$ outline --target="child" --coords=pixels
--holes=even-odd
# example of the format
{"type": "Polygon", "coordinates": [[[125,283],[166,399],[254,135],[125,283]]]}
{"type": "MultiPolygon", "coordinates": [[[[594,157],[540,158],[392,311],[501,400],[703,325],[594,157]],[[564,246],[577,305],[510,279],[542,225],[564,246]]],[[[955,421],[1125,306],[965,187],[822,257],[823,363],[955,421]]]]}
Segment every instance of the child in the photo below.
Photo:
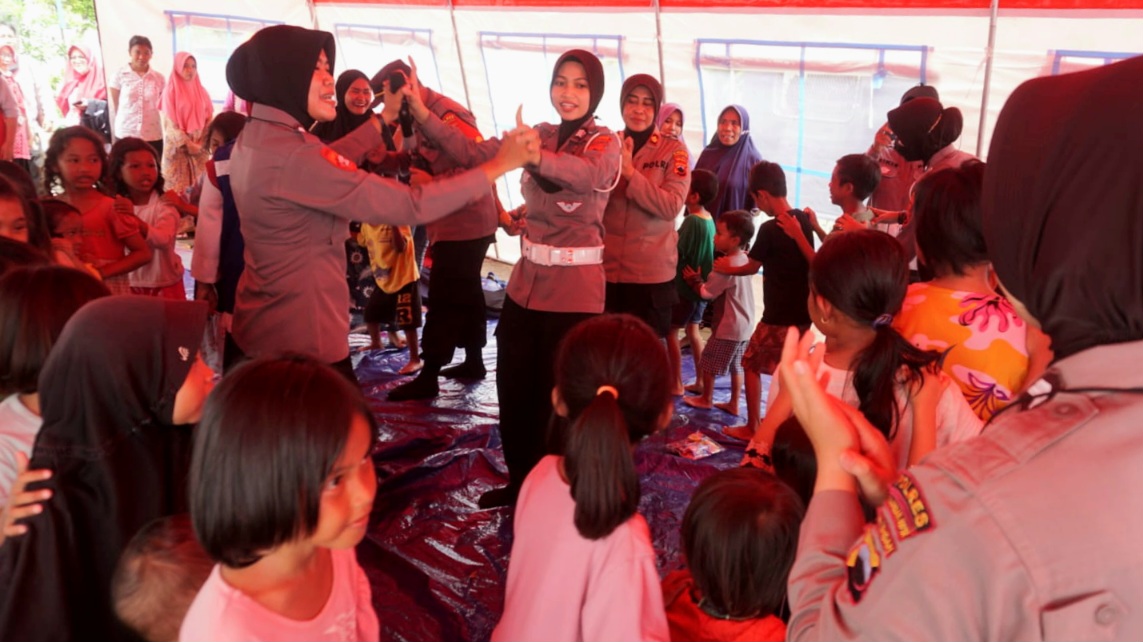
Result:
{"type": "MultiPolygon", "coordinates": [[[[718,193],[717,177],[708,170],[696,170],[692,175],[690,190],[685,202],[687,213],[678,232],[677,252],[678,256],[675,283],[680,299],[672,311],[671,330],[667,336],[668,354],[675,377],[672,393],[677,396],[684,394],[681,369],[681,351],[677,330],[683,327],[690,344],[695,372],[698,373],[704,345],[699,329],[706,302],[684,281],[683,270],[688,267],[697,270],[703,279],[708,278],[713,261],[715,227],[711,214],[704,208],[718,193]]],[[[701,385],[701,376],[696,384],[701,385]]]]}
{"type": "Polygon", "coordinates": [[[101,280],[100,274],[92,265],[81,260],[78,253],[83,236],[83,219],[80,211],[68,203],[54,198],[45,198],[40,203],[50,233],[54,262],[60,265],[84,271],[101,280]]]}
{"type": "MultiPolygon", "coordinates": [[[[938,446],[978,435],[982,424],[965,401],[958,387],[940,371],[941,354],[916,348],[892,328],[892,319],[901,309],[908,282],[908,269],[904,251],[896,240],[881,231],[857,230],[833,237],[819,250],[812,265],[809,309],[816,327],[825,337],[822,371],[829,373],[828,392],[855,407],[889,440],[900,468],[911,466],[938,446]]],[[[744,464],[770,468],[769,454],[777,427],[791,415],[791,403],[776,381],[771,382],[769,410],[748,446],[744,464]]]]}
{"type": "Polygon", "coordinates": [[[66,324],[37,379],[44,420],[34,446],[29,470],[50,469],[52,478],[34,490],[50,490],[51,496],[30,522],[27,534],[0,545],[0,565],[6,581],[0,583],[0,639],[129,639],[129,633],[115,617],[108,590],[115,565],[131,536],[152,519],[186,510],[186,473],[190,458],[192,435],[189,425],[198,422],[205,398],[212,386],[213,374],[197,354],[206,322],[206,304],[130,296],[110,296],[85,304],[66,324]]]}
{"type": "Polygon", "coordinates": [[[724,258],[715,262],[713,271],[733,275],[755,274],[762,267],[764,301],[762,317],[750,338],[742,359],[747,410],[747,423],[741,426],[723,428],[723,433],[747,441],[755,432],[760,420],[761,374],[772,374],[778,364],[786,329],[792,325],[803,331],[809,328],[810,322],[806,302],[809,292],[809,260],[813,254],[811,225],[805,213],[791,208],[786,198],[787,190],[785,173],[777,163],[760,162],[751,169],[749,188],[757,209],[774,218],[760,225],[746,264],[735,268],[727,266],[724,258]]]}
{"type": "Polygon", "coordinates": [[[147,264],[152,259],[152,251],[140,233],[137,219],[120,215],[114,209],[114,200],[102,193],[101,182],[108,164],[102,140],[96,132],[78,126],[57,130],[52,136],[45,156],[44,189],[47,194],[58,193],[58,197],[80,210],[83,221],[83,234],[79,254],[81,260],[92,263],[113,294],[130,294],[129,273],[147,264]]]}
{"type": "MultiPolygon", "coordinates": [[[[742,385],[742,358],[754,321],[754,301],[750,275],[732,276],[716,274],[705,284],[702,275],[692,267],[684,267],[683,276],[701,297],[708,300],[714,299],[714,329],[710,342],[704,350],[700,365],[703,390],[699,396],[684,398],[684,402],[692,407],[708,409],[712,407],[713,383],[715,378],[724,374],[729,370],[731,374],[731,395],[728,402],[713,405],[717,408],[733,415],[738,415],[740,389],[742,385]]],[[[723,213],[716,225],[714,244],[715,251],[725,254],[727,264],[733,268],[747,265],[748,259],[745,250],[749,247],[754,228],[750,214],[741,210],[723,213]]]]}
{"type": "Polygon", "coordinates": [[[684,515],[681,537],[688,568],[670,574],[663,580],[663,593],[672,640],[679,642],[689,640],[742,640],[783,642],[787,627],[778,614],[785,601],[787,579],[797,548],[799,528],[804,512],[803,503],[791,488],[768,473],[747,468],[718,471],[699,485],[684,515]]]}
{"type": "Polygon", "coordinates": [[[409,351],[408,361],[398,372],[403,375],[416,373],[424,367],[419,352],[417,330],[421,325],[422,309],[419,287],[419,276],[415,252],[409,250],[414,245],[410,226],[396,226],[363,224],[359,236],[368,253],[376,285],[364,310],[364,318],[371,341],[370,350],[380,349],[380,331],[382,323],[395,323],[404,331],[409,351]]]}
{"type": "Polygon", "coordinates": [[[60,266],[15,269],[0,278],[0,396],[3,400],[0,404],[0,506],[7,504],[9,488],[18,475],[17,452],[29,456],[42,423],[38,381],[40,373],[65,324],[78,309],[88,302],[110,294],[103,284],[83,272],[60,266]]]}
{"type": "Polygon", "coordinates": [[[197,537],[216,565],[185,616],[179,635],[180,640],[378,640],[379,630],[368,583],[353,550],[366,533],[377,485],[372,456],[377,428],[359,389],[328,366],[301,356],[274,359],[260,358],[241,365],[226,376],[210,400],[197,431],[190,476],[191,517],[197,537]]]}
{"type": "Polygon", "coordinates": [[[154,520],[142,528],[131,540],[124,551],[111,582],[112,601],[119,619],[143,638],[152,642],[173,642],[178,639],[179,629],[188,609],[213,568],[213,563],[196,539],[188,514],[182,513],[154,520]]]}
{"type": "Polygon", "coordinates": [[[138,138],[122,138],[112,146],[109,163],[109,180],[112,191],[120,197],[115,202],[115,211],[122,216],[137,218],[140,232],[153,252],[153,257],[149,264],[130,273],[131,293],[177,300],[187,299],[182,277],[184,270],[181,259],[175,251],[175,240],[180,216],[176,209],[162,198],[164,191],[164,178],[159,175],[159,156],[149,144],[138,138]]]}
{"type": "Polygon", "coordinates": [[[646,520],[636,512],[641,491],[631,452],[640,440],[666,425],[671,415],[670,375],[661,342],[650,327],[631,315],[606,315],[590,318],[571,329],[562,341],[555,366],[555,388],[550,392],[562,432],[563,456],[545,456],[526,478],[518,500],[503,616],[493,632],[491,640],[666,640],[668,635],[654,553],[646,520]]]}

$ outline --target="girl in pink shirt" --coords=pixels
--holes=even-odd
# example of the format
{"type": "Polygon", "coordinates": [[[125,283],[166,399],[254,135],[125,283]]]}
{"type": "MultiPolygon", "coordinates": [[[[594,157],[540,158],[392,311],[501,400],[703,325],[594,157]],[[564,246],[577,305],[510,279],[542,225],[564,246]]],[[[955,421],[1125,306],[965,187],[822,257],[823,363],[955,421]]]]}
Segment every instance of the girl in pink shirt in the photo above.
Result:
{"type": "Polygon", "coordinates": [[[230,372],[211,397],[197,431],[190,475],[191,518],[196,534],[208,554],[218,562],[192,604],[179,631],[181,641],[264,640],[350,641],[379,639],[379,628],[366,575],[358,565],[354,549],[366,533],[377,484],[372,458],[377,429],[359,389],[329,367],[311,359],[302,356],[255,359],[230,372]]]}
{"type": "Polygon", "coordinates": [[[647,324],[630,315],[603,315],[583,321],[567,333],[558,352],[552,400],[557,421],[552,424],[564,455],[544,457],[524,480],[517,504],[504,610],[491,640],[668,640],[668,631],[653,549],[646,520],[636,512],[641,490],[631,451],[640,440],[665,425],[672,414],[671,376],[662,342],[647,324]]]}

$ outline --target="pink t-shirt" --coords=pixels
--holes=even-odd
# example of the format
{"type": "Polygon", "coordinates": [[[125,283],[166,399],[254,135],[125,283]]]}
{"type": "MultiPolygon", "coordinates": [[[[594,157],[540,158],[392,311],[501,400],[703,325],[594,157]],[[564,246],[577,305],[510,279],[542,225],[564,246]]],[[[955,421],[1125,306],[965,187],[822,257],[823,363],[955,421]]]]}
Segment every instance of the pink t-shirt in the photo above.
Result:
{"type": "Polygon", "coordinates": [[[370,586],[353,549],[331,550],[334,575],[332,590],[326,604],[316,617],[307,621],[292,620],[270,611],[224,581],[217,564],[197,595],[186,615],[180,630],[179,639],[186,642],[261,641],[292,641],[296,640],[342,642],[380,640],[379,623],[372,606],[370,586]]]}
{"type": "Polygon", "coordinates": [[[575,505],[568,485],[559,475],[560,456],[549,456],[542,459],[525,479],[517,504],[514,525],[515,536],[510,559],[504,612],[492,635],[492,641],[559,640],[669,640],[668,628],[649,530],[643,516],[636,514],[601,540],[588,540],[580,535],[573,524],[575,505]]]}
{"type": "MultiPolygon", "coordinates": [[[[114,212],[114,199],[106,198],[94,207],[82,213],[83,234],[79,250],[79,258],[97,268],[122,259],[128,253],[124,239],[138,233],[140,229],[137,221],[132,217],[122,216],[114,212]]],[[[130,294],[129,273],[104,278],[104,282],[114,294],[130,294]]]]}

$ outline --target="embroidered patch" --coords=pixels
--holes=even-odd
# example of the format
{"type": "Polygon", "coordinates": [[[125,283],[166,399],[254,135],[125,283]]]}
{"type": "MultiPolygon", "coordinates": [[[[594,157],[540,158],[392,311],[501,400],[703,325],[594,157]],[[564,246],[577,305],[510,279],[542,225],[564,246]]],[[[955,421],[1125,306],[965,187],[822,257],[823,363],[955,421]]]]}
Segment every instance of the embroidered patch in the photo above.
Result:
{"type": "Polygon", "coordinates": [[[889,515],[893,524],[897,541],[900,542],[920,532],[935,526],[930,512],[919,489],[908,473],[902,473],[901,477],[889,489],[889,496],[885,503],[885,508],[889,511],[889,515]]]}
{"type": "Polygon", "coordinates": [[[339,169],[352,172],[357,170],[356,164],[342,156],[333,150],[327,147],[323,147],[321,152],[322,157],[328,162],[339,169]]]}
{"type": "Polygon", "coordinates": [[[443,123],[451,125],[458,120],[457,115],[453,112],[447,112],[441,119],[443,123]]]}
{"type": "Polygon", "coordinates": [[[612,140],[612,136],[608,135],[598,135],[590,141],[587,147],[587,151],[595,152],[600,151],[606,151],[612,140]]]}
{"type": "Polygon", "coordinates": [[[880,547],[886,558],[890,557],[897,550],[897,545],[893,538],[890,526],[886,521],[883,514],[879,513],[875,525],[877,537],[880,547]]]}
{"type": "Polygon", "coordinates": [[[847,557],[848,578],[847,585],[854,602],[859,602],[875,575],[879,572],[881,563],[881,556],[877,550],[873,533],[871,527],[867,527],[863,536],[852,549],[847,557]]]}
{"type": "Polygon", "coordinates": [[[689,168],[689,153],[684,149],[679,149],[674,152],[672,160],[674,172],[679,176],[686,176],[689,168]]]}
{"type": "Polygon", "coordinates": [[[556,204],[558,207],[566,213],[571,213],[577,210],[582,204],[582,202],[563,202],[557,201],[556,204]]]}
{"type": "Polygon", "coordinates": [[[658,133],[653,133],[650,138],[649,140],[650,144],[655,145],[657,145],[660,139],[660,137],[658,133]]]}

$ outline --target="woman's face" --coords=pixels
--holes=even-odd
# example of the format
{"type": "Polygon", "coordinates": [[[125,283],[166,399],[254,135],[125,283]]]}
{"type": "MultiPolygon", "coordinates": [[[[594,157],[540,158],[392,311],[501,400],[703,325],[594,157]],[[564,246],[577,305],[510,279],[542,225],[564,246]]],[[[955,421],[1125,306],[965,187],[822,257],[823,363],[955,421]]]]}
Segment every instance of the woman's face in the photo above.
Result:
{"type": "Polygon", "coordinates": [[[586,115],[590,106],[591,98],[589,85],[583,65],[578,62],[569,60],[560,65],[552,85],[550,95],[552,104],[556,109],[562,120],[569,121],[578,120],[586,115]]]}
{"type": "Polygon", "coordinates": [[[742,130],[742,124],[738,112],[732,108],[728,108],[719,117],[717,133],[720,142],[724,145],[731,146],[737,143],[741,136],[742,130]]]}
{"type": "Polygon", "coordinates": [[[625,126],[633,132],[643,132],[653,126],[656,107],[654,99],[650,91],[644,86],[638,85],[624,98],[622,115],[625,126]]]}
{"type": "Polygon", "coordinates": [[[363,115],[368,112],[373,99],[373,94],[368,80],[361,78],[357,78],[349,87],[341,99],[344,100],[346,107],[351,114],[358,115],[363,115]]]}
{"type": "Polygon", "coordinates": [[[665,137],[678,139],[682,134],[682,129],[683,123],[681,114],[678,110],[674,110],[667,118],[664,122],[661,128],[661,132],[665,137]]]}
{"type": "Polygon", "coordinates": [[[330,65],[326,53],[322,49],[313,70],[307,105],[307,112],[309,116],[320,122],[328,122],[336,119],[336,103],[334,79],[330,72],[330,65]]]}
{"type": "Polygon", "coordinates": [[[2,46],[0,49],[0,70],[7,71],[12,65],[15,59],[13,48],[6,46],[2,46]]]}
{"type": "Polygon", "coordinates": [[[151,48],[144,45],[135,45],[130,48],[129,52],[132,68],[138,71],[146,71],[149,67],[149,62],[152,56],[152,52],[151,48]]]}
{"type": "Polygon", "coordinates": [[[29,243],[29,236],[28,223],[23,205],[18,199],[10,198],[2,198],[0,202],[0,236],[25,243],[29,243]]]}
{"type": "Polygon", "coordinates": [[[69,61],[71,66],[77,75],[85,75],[89,70],[89,63],[87,58],[79,49],[72,49],[69,53],[69,61]]]}
{"type": "Polygon", "coordinates": [[[194,57],[188,57],[185,61],[179,75],[186,81],[189,82],[194,81],[197,76],[197,63],[194,57]]]}

